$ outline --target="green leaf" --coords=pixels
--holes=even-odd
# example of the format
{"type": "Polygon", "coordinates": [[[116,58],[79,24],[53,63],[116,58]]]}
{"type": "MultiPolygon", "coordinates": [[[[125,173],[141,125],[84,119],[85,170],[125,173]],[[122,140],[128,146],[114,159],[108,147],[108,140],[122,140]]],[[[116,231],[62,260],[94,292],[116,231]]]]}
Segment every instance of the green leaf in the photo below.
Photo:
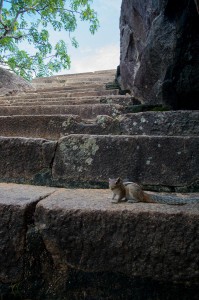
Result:
{"type": "Polygon", "coordinates": [[[16,73],[29,80],[34,76],[49,76],[61,70],[70,68],[71,61],[67,49],[66,41],[60,40],[55,46],[50,43],[51,37],[49,33],[56,34],[51,32],[64,30],[69,33],[68,39],[74,47],[78,47],[78,43],[74,36],[71,39],[70,34],[76,30],[78,17],[83,21],[88,22],[90,26],[90,32],[94,35],[99,26],[96,12],[91,8],[92,0],[47,0],[43,1],[35,0],[11,0],[3,2],[1,17],[2,21],[0,25],[0,60],[3,65],[7,65],[16,73]],[[31,51],[24,49],[20,41],[27,41],[31,47],[31,51]]]}

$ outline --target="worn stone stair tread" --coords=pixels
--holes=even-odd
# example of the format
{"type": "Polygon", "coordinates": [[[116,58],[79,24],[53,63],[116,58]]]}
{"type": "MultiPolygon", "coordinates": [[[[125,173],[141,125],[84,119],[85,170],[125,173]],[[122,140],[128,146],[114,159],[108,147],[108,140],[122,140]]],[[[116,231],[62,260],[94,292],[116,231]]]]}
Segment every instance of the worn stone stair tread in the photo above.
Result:
{"type": "Polygon", "coordinates": [[[1,106],[0,113],[1,116],[12,115],[38,115],[69,114],[77,114],[81,116],[83,118],[93,118],[97,116],[97,115],[101,115],[105,114],[113,116],[114,115],[119,114],[119,112],[122,108],[122,106],[117,104],[91,104],[93,105],[87,104],[83,104],[81,105],[41,105],[35,106],[37,105],[31,106],[1,106]]]}
{"type": "MultiPolygon", "coordinates": [[[[35,202],[41,201],[46,198],[45,202],[46,207],[57,210],[61,207],[69,208],[71,210],[81,209],[86,211],[91,210],[100,210],[105,211],[108,209],[115,211],[120,211],[124,209],[126,210],[133,211],[137,208],[146,212],[150,209],[155,212],[171,210],[171,212],[185,211],[188,215],[187,206],[195,206],[194,214],[198,215],[199,213],[199,193],[181,193],[151,192],[147,191],[148,194],[161,195],[168,196],[176,198],[189,200],[189,198],[197,198],[198,203],[192,204],[187,203],[186,206],[179,205],[175,205],[151,203],[128,203],[124,201],[121,202],[116,205],[111,203],[112,191],[108,189],[96,189],[88,188],[90,189],[72,188],[73,189],[66,188],[50,187],[34,185],[10,183],[0,183],[0,203],[9,205],[14,204],[22,206],[35,202]],[[51,195],[50,199],[47,198],[51,195]]],[[[190,207],[191,211],[194,207],[190,207]]]]}
{"type": "Polygon", "coordinates": [[[68,74],[51,76],[50,78],[48,77],[42,77],[33,79],[33,82],[40,82],[45,81],[43,82],[55,80],[73,79],[74,80],[83,79],[83,81],[87,79],[89,80],[93,79],[104,78],[110,78],[115,77],[116,71],[115,69],[111,70],[108,70],[92,72],[79,73],[73,74],[68,74]]]}
{"type": "Polygon", "coordinates": [[[94,103],[103,104],[101,103],[108,104],[119,104],[128,105],[130,101],[130,103],[134,104],[131,98],[119,98],[121,97],[114,98],[110,97],[105,98],[103,97],[89,97],[91,98],[83,97],[79,97],[75,98],[71,97],[47,98],[28,99],[6,100],[2,101],[1,99],[0,102],[0,106],[7,106],[34,105],[59,105],[66,104],[64,105],[71,104],[75,104],[79,105],[86,104],[96,104],[94,103]]]}
{"type": "Polygon", "coordinates": [[[133,105],[133,100],[129,98],[130,99],[123,99],[119,98],[111,99],[104,100],[106,99],[95,98],[87,99],[81,98],[77,98],[73,100],[71,100],[68,98],[61,98],[55,99],[57,98],[52,98],[46,99],[48,98],[39,99],[39,97],[36,101],[35,99],[30,99],[18,101],[14,100],[15,101],[7,101],[1,102],[0,100],[0,106],[25,106],[40,105],[38,106],[45,105],[71,105],[98,104],[103,104],[101,103],[112,105],[110,104],[114,104],[129,105],[129,103],[133,105]]]}
{"type": "Polygon", "coordinates": [[[30,93],[34,93],[37,91],[43,93],[54,90],[58,92],[61,91],[73,90],[77,90],[82,89],[82,90],[89,89],[100,89],[104,90],[109,89],[117,89],[119,88],[117,84],[113,81],[112,82],[108,82],[108,80],[100,81],[92,81],[88,80],[90,81],[72,82],[61,82],[58,84],[55,82],[52,83],[48,85],[39,85],[38,83],[32,91],[27,91],[30,93]]]}
{"type": "MultiPolygon", "coordinates": [[[[91,81],[89,80],[88,82],[84,82],[80,81],[75,83],[76,82],[72,82],[62,83],[57,84],[53,82],[48,84],[44,83],[39,84],[39,82],[37,85],[33,85],[33,86],[35,90],[30,91],[28,91],[33,93],[36,91],[42,92],[61,91],[65,91],[69,89],[80,89],[78,88],[86,89],[90,87],[88,86],[92,86],[98,89],[98,88],[102,87],[102,90],[106,90],[107,89],[106,85],[108,81],[109,80],[98,81],[100,80],[95,81],[91,81]]],[[[117,89],[116,85],[111,89],[117,89]]]]}
{"type": "Polygon", "coordinates": [[[122,116],[115,118],[105,115],[98,116],[94,118],[90,116],[86,118],[82,118],[76,114],[68,114],[24,115],[0,116],[0,120],[1,136],[17,136],[26,137],[41,138],[57,140],[61,137],[71,134],[77,133],[78,134],[93,134],[104,135],[108,134],[117,135],[145,135],[168,136],[199,136],[199,123],[197,122],[199,118],[199,112],[193,111],[167,112],[146,112],[122,115],[122,116]],[[162,124],[169,124],[166,126],[162,126],[162,124]]]}
{"type": "Polygon", "coordinates": [[[10,96],[2,98],[0,100],[16,100],[20,98],[26,99],[43,98],[49,97],[49,98],[53,96],[56,97],[62,96],[67,97],[86,97],[90,96],[92,97],[107,96],[118,95],[120,91],[116,90],[100,90],[98,91],[86,91],[78,92],[74,91],[68,92],[68,91],[61,94],[56,95],[54,94],[46,94],[45,97],[43,97],[44,95],[35,94],[30,96],[30,97],[26,95],[16,96],[10,96]]]}
{"type": "Polygon", "coordinates": [[[69,100],[66,98],[62,100],[60,99],[54,99],[54,101],[51,97],[51,99],[39,99],[35,101],[34,99],[32,100],[28,99],[27,101],[15,101],[11,103],[0,103],[0,106],[21,106],[26,105],[24,106],[40,105],[38,106],[45,105],[53,105],[51,106],[58,105],[75,105],[94,104],[99,104],[101,103],[100,100],[96,99],[92,99],[86,100],[82,99],[76,100],[69,100]]]}
{"type": "Polygon", "coordinates": [[[104,81],[104,80],[109,82],[110,81],[115,79],[115,72],[111,73],[103,74],[89,74],[85,73],[79,74],[74,74],[57,76],[37,78],[33,79],[32,81],[33,85],[35,83],[44,83],[46,84],[54,82],[71,82],[77,83],[78,82],[89,82],[87,81],[93,82],[91,81],[97,82],[104,81]]]}
{"type": "Polygon", "coordinates": [[[68,88],[64,87],[60,87],[56,88],[54,86],[50,89],[41,89],[43,90],[36,89],[32,91],[29,91],[25,93],[23,92],[19,93],[19,92],[15,95],[9,94],[11,95],[4,96],[0,96],[0,99],[14,99],[20,97],[29,98],[39,96],[47,97],[52,94],[56,96],[61,96],[62,94],[64,95],[68,93],[83,92],[92,91],[90,92],[96,91],[100,91],[104,92],[111,91],[115,92],[117,89],[111,89],[107,90],[104,85],[103,83],[101,86],[96,86],[92,88],[90,88],[86,86],[81,88],[76,86],[74,86],[74,88],[70,86],[68,88]]]}
{"type": "Polygon", "coordinates": [[[14,96],[3,97],[1,98],[0,96],[0,104],[2,105],[8,103],[16,103],[20,101],[23,101],[25,105],[25,103],[33,101],[52,101],[69,100],[67,101],[74,100],[80,101],[83,100],[97,100],[101,101],[105,103],[109,101],[128,101],[132,100],[132,97],[130,96],[118,95],[106,95],[94,96],[90,96],[72,97],[74,96],[69,97],[65,96],[65,94],[62,95],[62,94],[58,97],[52,93],[50,94],[35,95],[33,98],[32,96],[30,97],[25,95],[21,95],[13,97],[14,96]]]}
{"type": "Polygon", "coordinates": [[[0,187],[1,249],[4,254],[1,261],[0,280],[11,283],[22,278],[26,261],[26,245],[27,225],[31,224],[31,228],[41,236],[48,254],[53,257],[56,267],[61,265],[55,262],[61,262],[62,267],[66,265],[85,272],[121,272],[129,277],[137,276],[143,278],[157,279],[161,281],[171,281],[198,284],[198,266],[197,262],[198,250],[198,245],[195,240],[199,217],[199,205],[172,206],[168,205],[140,203],[132,204],[128,203],[110,204],[111,191],[95,189],[61,189],[37,186],[10,184],[0,183],[0,187]],[[139,259],[135,254],[139,250],[139,259]],[[192,276],[190,280],[190,264],[192,276]]]}
{"type": "MultiPolygon", "coordinates": [[[[65,92],[61,92],[63,91],[59,92],[55,92],[47,93],[49,92],[41,93],[36,93],[32,94],[32,92],[30,95],[24,94],[18,94],[14,96],[11,95],[7,96],[2,96],[0,97],[0,101],[3,100],[13,100],[26,99],[43,98],[57,98],[57,96],[61,97],[65,97],[65,92]]],[[[133,98],[130,96],[122,95],[118,95],[112,94],[114,95],[109,95],[103,94],[105,95],[93,96],[89,96],[73,97],[75,96],[67,97],[68,98],[73,98],[71,99],[78,98],[110,98],[108,97],[115,98],[133,98]]]]}
{"type": "Polygon", "coordinates": [[[97,89],[97,90],[100,89],[104,90],[106,89],[106,85],[104,83],[100,83],[97,81],[95,82],[90,82],[72,83],[67,84],[69,85],[60,84],[60,86],[56,86],[46,87],[45,89],[45,85],[43,88],[40,89],[38,86],[35,90],[27,92],[30,94],[33,94],[39,91],[40,93],[44,93],[50,91],[51,91],[52,93],[53,89],[57,92],[62,92],[70,90],[74,90],[97,89]]]}
{"type": "Polygon", "coordinates": [[[114,78],[106,77],[98,77],[98,78],[91,79],[93,78],[79,78],[75,80],[73,79],[69,79],[60,81],[53,81],[53,80],[34,82],[33,80],[32,84],[36,89],[43,90],[43,88],[46,89],[51,89],[53,84],[53,87],[57,88],[62,87],[67,87],[73,85],[86,85],[87,83],[90,84],[104,84],[104,85],[108,83],[109,82],[114,82],[114,78]]]}

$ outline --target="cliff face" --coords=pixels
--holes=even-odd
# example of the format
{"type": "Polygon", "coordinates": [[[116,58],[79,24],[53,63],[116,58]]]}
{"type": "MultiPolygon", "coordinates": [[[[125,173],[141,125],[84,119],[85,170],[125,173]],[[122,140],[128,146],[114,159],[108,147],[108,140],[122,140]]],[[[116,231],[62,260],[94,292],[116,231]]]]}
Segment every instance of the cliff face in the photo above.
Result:
{"type": "Polygon", "coordinates": [[[197,109],[199,104],[199,28],[198,1],[180,0],[173,1],[171,0],[123,0],[121,10],[120,26],[121,36],[120,80],[122,89],[130,90],[133,95],[143,103],[156,104],[164,104],[169,105],[175,109],[197,109]]]}

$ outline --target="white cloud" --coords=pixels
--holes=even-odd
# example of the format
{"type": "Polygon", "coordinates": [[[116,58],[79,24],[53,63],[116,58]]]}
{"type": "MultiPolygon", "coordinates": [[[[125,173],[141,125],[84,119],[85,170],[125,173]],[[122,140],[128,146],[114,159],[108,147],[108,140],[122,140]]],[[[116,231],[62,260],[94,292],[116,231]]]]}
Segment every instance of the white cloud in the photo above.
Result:
{"type": "Polygon", "coordinates": [[[118,45],[106,45],[108,46],[101,47],[101,48],[88,51],[82,51],[84,55],[80,57],[72,57],[72,62],[71,69],[68,71],[64,71],[60,74],[72,73],[76,73],[89,72],[101,70],[116,69],[119,64],[119,60],[120,50],[118,45]]]}

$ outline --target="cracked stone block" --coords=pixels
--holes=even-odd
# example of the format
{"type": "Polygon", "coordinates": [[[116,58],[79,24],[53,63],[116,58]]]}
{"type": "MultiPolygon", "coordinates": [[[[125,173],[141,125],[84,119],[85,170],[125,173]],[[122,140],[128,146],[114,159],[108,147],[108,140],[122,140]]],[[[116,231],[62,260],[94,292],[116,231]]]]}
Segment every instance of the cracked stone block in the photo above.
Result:
{"type": "Polygon", "coordinates": [[[51,255],[55,264],[65,263],[73,269],[86,272],[111,272],[126,275],[132,279],[136,277],[144,279],[171,282],[198,284],[199,280],[198,260],[199,242],[199,204],[191,205],[177,206],[143,203],[136,203],[132,204],[125,202],[115,205],[110,202],[111,191],[106,190],[80,189],[58,191],[38,203],[35,213],[35,224],[43,238],[46,248],[51,255]]]}
{"type": "Polygon", "coordinates": [[[43,199],[55,191],[55,188],[40,187],[1,183],[0,184],[0,217],[1,221],[0,226],[0,241],[1,239],[0,248],[0,281],[3,283],[14,283],[19,281],[22,279],[24,270],[24,257],[26,249],[26,234],[28,225],[34,222],[33,218],[35,207],[39,200],[43,199]]]}

